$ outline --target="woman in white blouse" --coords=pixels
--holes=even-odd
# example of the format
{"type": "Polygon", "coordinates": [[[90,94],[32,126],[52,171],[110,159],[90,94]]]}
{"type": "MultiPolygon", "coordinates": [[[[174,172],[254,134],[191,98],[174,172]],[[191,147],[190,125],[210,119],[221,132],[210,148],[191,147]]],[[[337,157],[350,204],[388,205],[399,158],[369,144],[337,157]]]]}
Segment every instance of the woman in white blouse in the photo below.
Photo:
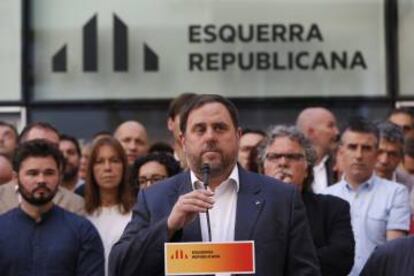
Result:
{"type": "Polygon", "coordinates": [[[104,137],[99,139],[92,145],[88,167],[86,180],[85,197],[85,208],[87,213],[87,217],[94,225],[97,229],[101,237],[104,246],[106,261],[106,273],[107,275],[108,257],[113,244],[118,241],[131,218],[134,201],[134,197],[130,187],[127,181],[127,158],[121,144],[115,139],[111,137],[104,137]]]}

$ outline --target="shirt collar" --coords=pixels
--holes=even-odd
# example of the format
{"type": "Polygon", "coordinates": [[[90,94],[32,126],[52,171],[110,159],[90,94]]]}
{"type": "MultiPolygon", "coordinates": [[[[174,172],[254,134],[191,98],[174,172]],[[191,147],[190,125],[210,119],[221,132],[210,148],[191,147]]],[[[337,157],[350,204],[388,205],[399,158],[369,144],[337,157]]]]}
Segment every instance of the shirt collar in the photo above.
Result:
{"type": "Polygon", "coordinates": [[[320,162],[316,165],[314,167],[315,170],[320,170],[324,167],[327,160],[329,156],[327,155],[325,155],[320,162]]]}
{"type": "MultiPolygon", "coordinates": [[[[373,185],[375,178],[376,177],[374,173],[373,173],[369,179],[363,183],[358,186],[357,190],[364,189],[364,188],[369,189],[371,189],[373,185]]],[[[354,190],[354,189],[351,184],[349,184],[346,180],[344,175],[342,178],[343,183],[344,181],[345,187],[349,190],[354,190]]]]}
{"type": "MultiPolygon", "coordinates": [[[[240,191],[239,190],[239,172],[238,167],[239,166],[235,165],[230,174],[228,178],[224,181],[222,183],[226,182],[230,180],[234,184],[236,188],[236,192],[240,191]]],[[[204,188],[203,183],[203,182],[196,177],[195,173],[191,170],[190,171],[190,177],[193,190],[204,188]]]]}

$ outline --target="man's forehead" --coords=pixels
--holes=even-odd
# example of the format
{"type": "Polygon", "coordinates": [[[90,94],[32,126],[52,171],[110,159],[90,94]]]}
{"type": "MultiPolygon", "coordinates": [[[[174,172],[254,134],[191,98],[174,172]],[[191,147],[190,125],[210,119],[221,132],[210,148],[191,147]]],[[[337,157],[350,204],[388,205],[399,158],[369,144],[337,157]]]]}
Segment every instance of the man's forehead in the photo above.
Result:
{"type": "Polygon", "coordinates": [[[400,142],[395,141],[395,142],[384,139],[380,139],[379,147],[382,148],[386,148],[384,147],[391,148],[395,148],[400,150],[403,146],[400,142]]]}
{"type": "Polygon", "coordinates": [[[213,103],[207,103],[199,107],[194,109],[189,113],[188,118],[188,123],[193,123],[210,122],[213,118],[215,122],[216,121],[227,122],[230,120],[231,123],[231,117],[230,113],[226,107],[221,103],[215,102],[211,102],[213,103]]]}
{"type": "Polygon", "coordinates": [[[59,143],[59,147],[62,148],[76,148],[75,144],[72,141],[68,140],[61,140],[59,143]]]}
{"type": "Polygon", "coordinates": [[[369,142],[377,143],[377,139],[376,136],[372,133],[358,132],[348,130],[344,132],[342,136],[342,142],[344,143],[361,144],[369,142]]]}
{"type": "Polygon", "coordinates": [[[5,132],[9,132],[14,133],[13,129],[9,126],[4,125],[0,125],[0,132],[5,133],[5,132]]]}
{"type": "Polygon", "coordinates": [[[53,157],[51,156],[43,156],[45,157],[39,156],[30,156],[28,157],[22,161],[21,165],[21,169],[34,169],[38,168],[39,169],[43,169],[48,168],[57,169],[57,164],[53,157]]]}
{"type": "Polygon", "coordinates": [[[59,139],[60,139],[58,134],[52,130],[43,128],[32,128],[27,135],[26,141],[37,139],[43,139],[48,141],[54,144],[59,144],[59,139]]]}

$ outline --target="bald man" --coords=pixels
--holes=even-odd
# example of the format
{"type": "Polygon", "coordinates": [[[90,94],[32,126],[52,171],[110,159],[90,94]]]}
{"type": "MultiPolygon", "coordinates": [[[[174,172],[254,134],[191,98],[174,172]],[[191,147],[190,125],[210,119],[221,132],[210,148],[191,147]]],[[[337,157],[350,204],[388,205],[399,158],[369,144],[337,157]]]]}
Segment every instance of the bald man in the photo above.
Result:
{"type": "Polygon", "coordinates": [[[139,157],[143,156],[148,153],[149,148],[149,144],[147,132],[144,126],[140,123],[136,121],[126,121],[118,126],[114,133],[114,137],[120,142],[124,149],[128,159],[128,164],[132,165],[135,160],[139,157]]]}
{"type": "Polygon", "coordinates": [[[335,149],[339,136],[339,132],[334,114],[327,109],[322,107],[311,107],[303,110],[298,116],[296,124],[299,129],[311,142],[316,152],[317,156],[316,164],[313,169],[314,173],[314,181],[312,184],[312,188],[315,193],[320,193],[328,186],[332,185],[334,182],[332,167],[332,160],[331,155],[335,149]]]}
{"type": "Polygon", "coordinates": [[[5,154],[0,154],[0,185],[2,185],[11,181],[13,177],[13,170],[11,162],[7,157],[5,154]]]}

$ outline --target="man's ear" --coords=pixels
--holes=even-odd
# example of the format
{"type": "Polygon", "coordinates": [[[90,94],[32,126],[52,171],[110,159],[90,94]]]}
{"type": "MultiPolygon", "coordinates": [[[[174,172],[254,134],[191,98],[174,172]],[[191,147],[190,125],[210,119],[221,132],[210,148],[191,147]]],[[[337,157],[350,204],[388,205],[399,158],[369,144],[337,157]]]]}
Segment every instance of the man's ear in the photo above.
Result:
{"type": "Polygon", "coordinates": [[[173,119],[169,117],[167,121],[167,127],[170,132],[173,132],[174,128],[174,121],[173,119]]]}
{"type": "Polygon", "coordinates": [[[14,171],[13,170],[12,176],[12,180],[16,180],[18,175],[18,173],[14,171]]]}
{"type": "Polygon", "coordinates": [[[185,136],[180,130],[179,136],[179,140],[182,148],[185,153],[186,151],[186,146],[185,142],[186,142],[185,136]]]}
{"type": "Polygon", "coordinates": [[[236,136],[237,134],[238,139],[240,139],[242,135],[242,128],[240,127],[238,127],[237,130],[236,136]]]}

